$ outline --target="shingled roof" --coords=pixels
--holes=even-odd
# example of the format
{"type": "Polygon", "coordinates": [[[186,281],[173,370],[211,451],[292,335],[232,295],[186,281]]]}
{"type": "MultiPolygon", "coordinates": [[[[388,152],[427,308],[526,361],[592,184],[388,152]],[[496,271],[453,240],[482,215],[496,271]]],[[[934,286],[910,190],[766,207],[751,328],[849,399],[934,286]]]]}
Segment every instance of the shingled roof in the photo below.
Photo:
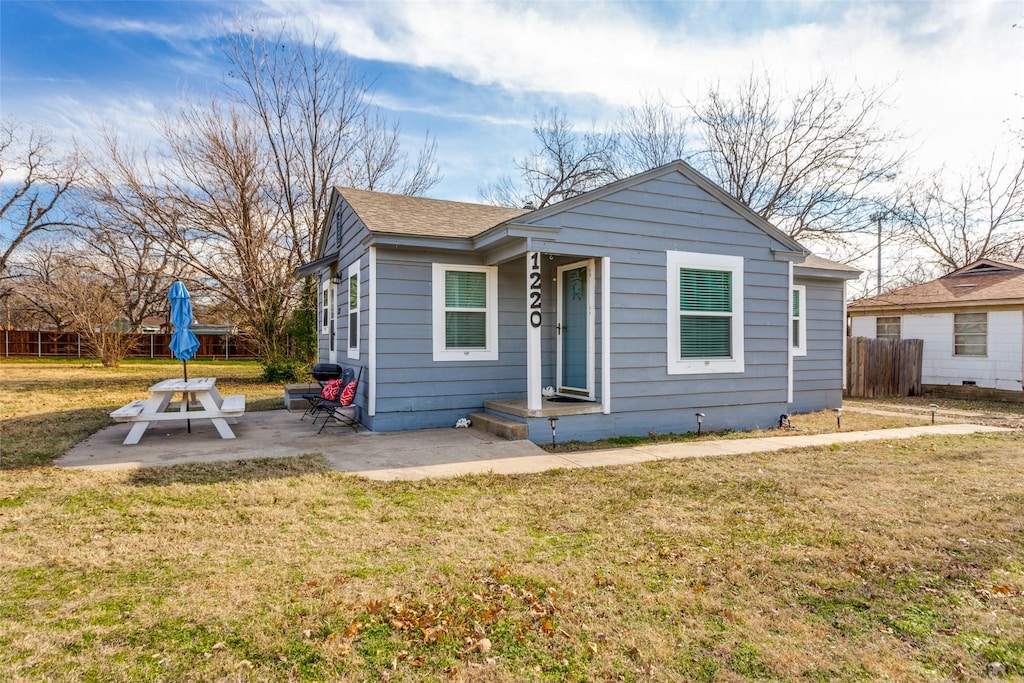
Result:
{"type": "Polygon", "coordinates": [[[910,309],[915,308],[963,305],[1002,304],[1013,302],[1024,303],[1024,264],[983,259],[935,280],[849,303],[851,313],[859,309],[910,309]]]}
{"type": "Polygon", "coordinates": [[[370,232],[436,237],[466,238],[475,236],[499,224],[529,212],[528,210],[424,198],[338,187],[337,190],[353,209],[370,232]]]}

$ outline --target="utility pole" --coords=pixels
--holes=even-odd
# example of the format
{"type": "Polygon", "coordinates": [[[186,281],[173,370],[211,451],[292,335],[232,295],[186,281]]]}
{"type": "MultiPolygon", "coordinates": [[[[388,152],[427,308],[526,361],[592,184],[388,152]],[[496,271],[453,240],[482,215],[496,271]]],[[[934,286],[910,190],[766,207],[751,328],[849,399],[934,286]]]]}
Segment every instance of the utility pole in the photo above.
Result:
{"type": "Polygon", "coordinates": [[[877,267],[876,290],[876,296],[882,294],[882,214],[879,213],[874,215],[877,225],[877,267]]]}

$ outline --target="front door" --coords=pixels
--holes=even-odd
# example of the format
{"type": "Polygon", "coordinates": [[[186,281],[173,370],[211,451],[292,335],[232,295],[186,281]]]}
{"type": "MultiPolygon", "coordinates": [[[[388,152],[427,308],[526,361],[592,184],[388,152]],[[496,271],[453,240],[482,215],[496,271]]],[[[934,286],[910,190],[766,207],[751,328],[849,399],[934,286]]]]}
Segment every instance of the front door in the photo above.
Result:
{"type": "Polygon", "coordinates": [[[557,309],[557,363],[558,393],[593,399],[593,260],[558,267],[557,272],[558,304],[557,309]]]}

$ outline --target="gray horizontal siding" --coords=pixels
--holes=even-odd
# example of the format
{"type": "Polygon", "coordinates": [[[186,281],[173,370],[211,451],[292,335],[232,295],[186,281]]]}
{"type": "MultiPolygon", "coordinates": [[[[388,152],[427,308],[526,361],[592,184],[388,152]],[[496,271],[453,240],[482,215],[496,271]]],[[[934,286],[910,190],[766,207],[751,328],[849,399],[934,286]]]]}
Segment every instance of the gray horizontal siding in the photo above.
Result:
{"type": "Polygon", "coordinates": [[[437,362],[433,360],[432,316],[432,266],[433,262],[478,265],[480,261],[468,260],[465,256],[389,251],[378,251],[376,416],[374,429],[382,430],[427,427],[449,426],[469,412],[482,410],[484,401],[495,397],[520,395],[525,392],[525,303],[520,293],[525,291],[525,266],[521,262],[501,266],[498,273],[499,357],[497,361],[457,361],[437,362]]]}
{"type": "Polygon", "coordinates": [[[806,286],[806,333],[807,355],[794,357],[794,399],[791,409],[795,412],[804,412],[839,407],[842,402],[843,356],[844,333],[843,306],[845,291],[843,282],[794,277],[794,283],[806,286]]]}
{"type": "MultiPolygon", "coordinates": [[[[786,247],[678,174],[670,174],[552,215],[537,224],[559,227],[557,240],[534,240],[534,248],[550,257],[543,260],[542,384],[555,385],[555,268],[590,256],[611,258],[611,348],[601,349],[600,259],[595,267],[595,377],[599,401],[602,362],[611,361],[612,413],[562,417],[558,425],[559,438],[592,439],[615,435],[694,430],[693,412],[705,412],[705,429],[732,429],[772,426],[787,409],[789,304],[788,263],[774,260],[771,248],[786,247]],[[672,250],[744,257],[744,314],[745,372],[729,374],[667,375],[666,252],[672,250]]],[[[431,263],[482,263],[465,254],[419,253],[390,249],[377,252],[377,415],[367,422],[372,429],[382,431],[450,425],[468,412],[481,410],[485,399],[526,396],[526,318],[524,258],[499,267],[499,360],[492,362],[434,362],[432,356],[431,303],[431,263]]],[[[842,286],[808,282],[808,341],[813,354],[794,363],[800,370],[797,392],[803,405],[827,408],[834,394],[830,372],[840,377],[842,286]]],[[[530,420],[531,438],[540,442],[551,438],[547,420],[530,420]]]]}

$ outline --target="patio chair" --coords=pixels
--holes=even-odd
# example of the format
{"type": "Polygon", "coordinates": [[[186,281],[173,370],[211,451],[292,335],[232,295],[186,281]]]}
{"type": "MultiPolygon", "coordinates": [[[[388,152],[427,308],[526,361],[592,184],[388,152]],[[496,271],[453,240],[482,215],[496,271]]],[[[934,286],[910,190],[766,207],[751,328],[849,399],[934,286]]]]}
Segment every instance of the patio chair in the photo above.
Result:
{"type": "Polygon", "coordinates": [[[322,433],[323,429],[330,423],[332,419],[350,428],[354,431],[358,431],[358,422],[355,418],[355,412],[356,408],[353,404],[361,377],[362,371],[361,366],[354,380],[345,385],[344,389],[338,394],[337,398],[329,399],[322,398],[317,405],[313,424],[315,425],[321,414],[324,414],[324,421],[317,433],[322,433]]]}
{"type": "Polygon", "coordinates": [[[344,368],[337,364],[323,363],[314,365],[311,370],[311,374],[320,387],[320,391],[300,394],[299,398],[305,399],[308,403],[307,407],[300,419],[304,420],[306,416],[314,416],[318,411],[317,405],[323,396],[323,392],[329,380],[341,379],[344,387],[356,375],[350,368],[344,368]]]}

